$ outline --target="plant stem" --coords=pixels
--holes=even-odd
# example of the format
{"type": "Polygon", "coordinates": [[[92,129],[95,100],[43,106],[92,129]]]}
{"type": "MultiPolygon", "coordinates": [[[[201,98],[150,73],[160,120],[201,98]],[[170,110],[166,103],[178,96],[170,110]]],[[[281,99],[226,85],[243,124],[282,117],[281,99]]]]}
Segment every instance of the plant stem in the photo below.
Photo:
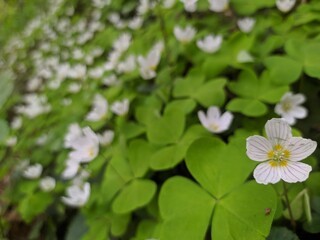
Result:
{"type": "Polygon", "coordinates": [[[283,186],[284,192],[283,192],[285,197],[286,203],[288,209],[290,220],[290,222],[294,232],[296,231],[296,223],[293,217],[292,211],[288,196],[288,191],[286,185],[284,181],[281,182],[283,182],[283,186]]]}

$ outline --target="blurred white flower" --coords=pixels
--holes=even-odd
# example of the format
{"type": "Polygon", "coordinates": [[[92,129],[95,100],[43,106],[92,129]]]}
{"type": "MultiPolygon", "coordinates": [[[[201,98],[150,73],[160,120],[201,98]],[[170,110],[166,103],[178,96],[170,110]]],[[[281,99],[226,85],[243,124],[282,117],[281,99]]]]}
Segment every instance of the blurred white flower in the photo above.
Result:
{"type": "Polygon", "coordinates": [[[197,46],[203,51],[208,53],[212,53],[216,52],[220,49],[223,39],[221,35],[208,35],[202,40],[198,40],[197,42],[197,46]]]}
{"type": "Polygon", "coordinates": [[[117,72],[120,73],[128,73],[134,71],[136,68],[136,59],[134,55],[130,55],[123,61],[118,63],[117,68],[117,72]]]}
{"type": "Polygon", "coordinates": [[[38,163],[37,163],[33,165],[30,165],[24,170],[22,175],[26,178],[30,179],[34,179],[38,178],[41,174],[43,169],[42,165],[38,163]]]}
{"type": "Polygon", "coordinates": [[[254,58],[251,56],[249,52],[245,50],[242,50],[238,53],[237,58],[237,62],[242,63],[250,62],[254,62],[254,58]]]}
{"type": "Polygon", "coordinates": [[[106,99],[101,95],[99,94],[94,95],[93,106],[90,112],[87,114],[86,119],[88,121],[94,122],[99,121],[106,116],[108,109],[108,103],[106,99]]]}
{"type": "Polygon", "coordinates": [[[135,30],[140,29],[143,23],[143,18],[139,16],[135,16],[135,17],[131,19],[128,23],[128,27],[133,30],[135,30]]]}
{"type": "Polygon", "coordinates": [[[73,142],[80,137],[81,137],[82,133],[82,129],[80,127],[78,123],[73,123],[69,125],[67,133],[64,138],[64,147],[67,148],[71,147],[73,142]]]}
{"type": "Polygon", "coordinates": [[[42,95],[32,94],[26,94],[24,97],[24,99],[25,105],[19,105],[15,108],[16,112],[26,115],[27,117],[32,119],[33,118],[44,113],[46,113],[50,111],[51,109],[51,105],[47,103],[47,99],[46,96],[42,95]]]}
{"type": "Polygon", "coordinates": [[[152,2],[148,0],[140,0],[139,3],[138,8],[137,6],[137,11],[139,15],[144,15],[146,13],[155,6],[155,3],[152,2]]]}
{"type": "Polygon", "coordinates": [[[140,66],[140,75],[141,75],[143,79],[148,80],[154,78],[156,75],[156,69],[159,63],[161,58],[161,54],[159,50],[154,49],[150,51],[146,57],[138,56],[137,60],[140,66]]]}
{"type": "Polygon", "coordinates": [[[306,117],[308,113],[307,109],[304,107],[300,106],[300,104],[304,103],[306,99],[304,95],[302,94],[294,94],[291,92],[287,92],[289,93],[284,94],[281,99],[279,103],[275,106],[275,112],[283,118],[291,125],[295,124],[296,123],[296,119],[302,119],[306,117]]]}
{"type": "Polygon", "coordinates": [[[90,177],[90,172],[84,169],[80,169],[82,170],[72,179],[72,183],[73,185],[77,185],[80,186],[84,184],[82,183],[90,177]]]}
{"type": "Polygon", "coordinates": [[[86,127],[81,130],[81,135],[71,143],[71,147],[73,151],[70,152],[69,155],[70,158],[78,161],[79,162],[83,162],[83,163],[92,161],[98,155],[99,151],[99,141],[98,136],[88,127],[86,127]]]}
{"type": "Polygon", "coordinates": [[[113,103],[111,107],[111,111],[117,115],[122,116],[126,114],[127,114],[127,113],[129,109],[129,101],[128,99],[124,99],[121,101],[117,101],[113,103]]]}
{"type": "Polygon", "coordinates": [[[181,1],[184,5],[184,7],[185,11],[190,12],[195,12],[197,8],[197,1],[199,0],[180,0],[180,3],[181,1]]]}
{"type": "Polygon", "coordinates": [[[64,106],[68,106],[72,103],[72,99],[68,98],[63,98],[61,104],[64,106]]]}
{"type": "Polygon", "coordinates": [[[105,146],[110,144],[113,140],[114,136],[114,131],[110,130],[107,130],[102,133],[103,134],[98,134],[99,141],[101,145],[105,146]]]}
{"type": "Polygon", "coordinates": [[[5,142],[5,145],[9,147],[12,147],[16,145],[17,141],[17,137],[15,136],[10,136],[12,137],[8,137],[5,142]]]}
{"type": "Polygon", "coordinates": [[[35,91],[41,87],[42,83],[42,82],[41,78],[37,77],[33,77],[35,78],[31,78],[27,83],[27,87],[26,85],[28,91],[35,91]]]}
{"type": "Polygon", "coordinates": [[[239,28],[242,32],[247,33],[251,32],[251,31],[253,28],[255,24],[256,20],[254,18],[248,17],[244,17],[246,18],[242,18],[237,21],[237,24],[239,28]]]}
{"type": "Polygon", "coordinates": [[[40,181],[39,185],[41,190],[45,192],[49,192],[53,190],[55,188],[56,184],[56,183],[55,179],[49,176],[42,178],[40,181]]]}
{"type": "Polygon", "coordinates": [[[68,73],[68,77],[72,78],[73,79],[82,79],[86,76],[87,70],[86,65],[78,64],[76,65],[75,65],[71,67],[70,68],[68,73]]]}
{"type": "Polygon", "coordinates": [[[287,122],[283,119],[274,118],[266,122],[265,127],[267,138],[255,135],[248,138],[246,146],[247,150],[247,154],[250,159],[255,161],[262,162],[255,169],[253,174],[256,181],[261,184],[276,183],[282,179],[286,182],[292,183],[305,181],[307,179],[312,168],[307,164],[299,162],[313,153],[317,147],[317,143],[314,141],[300,137],[292,137],[291,129],[287,122]]]}
{"type": "Polygon", "coordinates": [[[208,0],[210,6],[209,7],[210,10],[214,12],[222,12],[228,9],[229,5],[229,0],[208,0]]]}
{"type": "Polygon", "coordinates": [[[107,86],[115,86],[119,84],[121,82],[116,78],[118,77],[114,74],[112,74],[106,77],[102,80],[102,83],[107,86]]]}
{"type": "Polygon", "coordinates": [[[80,165],[80,163],[76,160],[69,158],[68,158],[66,162],[66,166],[64,170],[61,174],[63,179],[70,179],[74,177],[77,173],[79,169],[80,165]]]}
{"type": "Polygon", "coordinates": [[[167,9],[169,9],[173,7],[176,2],[176,0],[163,0],[163,7],[167,9]]]}
{"type": "Polygon", "coordinates": [[[13,118],[10,125],[11,125],[11,128],[16,130],[21,128],[22,124],[22,118],[21,116],[17,116],[13,118]]]}
{"type": "Polygon", "coordinates": [[[228,130],[233,119],[233,117],[232,113],[228,112],[228,111],[221,115],[220,109],[218,107],[212,106],[207,111],[207,115],[202,111],[198,111],[198,117],[202,125],[208,130],[213,133],[220,133],[225,131],[228,130]]]}
{"type": "Polygon", "coordinates": [[[84,57],[84,53],[82,49],[78,48],[77,48],[73,50],[72,55],[73,59],[78,60],[83,59],[84,57]]]}
{"type": "Polygon", "coordinates": [[[288,12],[294,7],[296,0],[276,0],[276,5],[277,7],[280,11],[285,13],[288,12]]]}
{"type": "Polygon", "coordinates": [[[70,83],[68,87],[68,91],[71,93],[75,93],[79,92],[81,88],[81,84],[79,83],[77,83],[73,82],[75,83],[70,83]]]}
{"type": "Polygon", "coordinates": [[[127,33],[122,33],[113,43],[113,47],[115,51],[121,52],[125,52],[129,47],[131,42],[131,34],[127,33]]]}
{"type": "Polygon", "coordinates": [[[105,71],[113,70],[117,65],[120,57],[121,57],[121,52],[117,51],[111,51],[108,56],[108,61],[105,63],[104,68],[105,71]]]}
{"type": "Polygon", "coordinates": [[[104,73],[104,68],[99,66],[100,67],[97,67],[93,68],[88,71],[88,76],[94,79],[98,79],[102,77],[104,73]]]}
{"type": "Polygon", "coordinates": [[[75,185],[69,186],[66,191],[67,191],[67,195],[66,197],[62,197],[62,201],[67,205],[73,207],[80,207],[84,205],[87,201],[90,195],[90,184],[87,182],[82,185],[84,186],[75,185]]]}
{"type": "Polygon", "coordinates": [[[196,29],[189,25],[184,28],[185,29],[178,27],[180,26],[175,26],[174,29],[174,34],[177,40],[183,43],[189,43],[194,37],[196,33],[196,29]]]}

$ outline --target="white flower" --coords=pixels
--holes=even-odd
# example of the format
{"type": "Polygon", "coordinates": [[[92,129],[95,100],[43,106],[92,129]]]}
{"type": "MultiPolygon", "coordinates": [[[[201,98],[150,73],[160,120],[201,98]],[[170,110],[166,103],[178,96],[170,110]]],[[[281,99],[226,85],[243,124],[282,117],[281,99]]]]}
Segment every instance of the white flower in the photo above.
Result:
{"type": "Polygon", "coordinates": [[[169,9],[173,7],[173,6],[176,2],[176,0],[163,0],[163,7],[167,9],[169,9]]]}
{"type": "Polygon", "coordinates": [[[82,131],[79,125],[80,124],[74,123],[72,124],[70,124],[68,128],[68,131],[64,138],[64,147],[67,148],[71,147],[73,142],[77,139],[82,135],[82,131]]]}
{"type": "Polygon", "coordinates": [[[255,20],[256,21],[254,18],[246,17],[245,18],[239,19],[237,22],[237,24],[239,28],[242,32],[247,33],[251,32],[251,31],[253,28],[255,24],[255,20]]]}
{"type": "Polygon", "coordinates": [[[83,79],[86,75],[87,70],[86,65],[78,64],[72,67],[70,67],[68,74],[69,77],[73,79],[83,79]]]}
{"type": "Polygon", "coordinates": [[[135,30],[140,29],[143,23],[143,18],[139,16],[136,16],[128,22],[128,26],[130,29],[135,30]]]}
{"type": "Polygon", "coordinates": [[[62,201],[67,205],[74,207],[80,207],[84,205],[87,201],[90,195],[90,185],[87,181],[83,186],[75,185],[69,186],[66,191],[67,191],[67,197],[62,197],[62,201]]]}
{"type": "Polygon", "coordinates": [[[237,58],[237,62],[241,63],[252,62],[255,60],[253,58],[246,50],[242,50],[238,53],[237,58]]]}
{"type": "Polygon", "coordinates": [[[113,49],[114,47],[115,51],[122,52],[126,51],[129,48],[131,40],[131,35],[128,33],[123,33],[114,41],[113,45],[113,49]]]}
{"type": "Polygon", "coordinates": [[[26,168],[23,172],[23,176],[26,178],[31,179],[35,179],[39,177],[41,175],[43,168],[41,164],[37,163],[38,164],[31,165],[26,168]]]}
{"type": "Polygon", "coordinates": [[[83,163],[92,161],[98,155],[99,149],[99,141],[98,136],[88,127],[82,128],[82,132],[81,136],[76,139],[71,143],[71,148],[74,150],[68,154],[71,159],[77,160],[79,162],[83,162],[83,163]]]}
{"type": "Polygon", "coordinates": [[[111,130],[107,130],[105,131],[101,134],[98,134],[98,136],[100,144],[105,146],[110,144],[113,140],[114,136],[114,132],[111,130]]]}
{"type": "Polygon", "coordinates": [[[112,112],[116,114],[117,115],[122,116],[126,114],[127,114],[127,113],[129,109],[129,101],[128,99],[124,99],[121,101],[117,101],[112,104],[111,108],[112,112]]]}
{"type": "Polygon", "coordinates": [[[177,40],[183,43],[187,43],[191,41],[194,37],[196,33],[196,31],[193,27],[189,25],[184,29],[177,26],[174,27],[174,34],[177,40]]]}
{"type": "Polygon", "coordinates": [[[71,93],[75,93],[79,92],[81,88],[81,84],[79,83],[71,83],[68,87],[68,91],[71,93]]]}
{"type": "Polygon", "coordinates": [[[74,177],[77,173],[79,169],[80,165],[80,163],[76,160],[69,158],[66,162],[66,167],[61,175],[63,179],[70,179],[74,177]]]}
{"type": "Polygon", "coordinates": [[[258,183],[266,184],[279,182],[281,179],[287,182],[292,183],[305,181],[307,179],[312,168],[307,164],[299,162],[313,153],[317,146],[316,142],[309,139],[305,139],[301,137],[292,137],[290,125],[283,119],[278,119],[274,118],[266,122],[265,127],[267,138],[255,135],[247,138],[247,154],[249,158],[255,161],[262,162],[254,169],[254,177],[258,183]]]}
{"type": "Polygon", "coordinates": [[[113,51],[109,53],[108,57],[108,61],[105,63],[104,68],[106,71],[113,70],[116,66],[118,63],[119,59],[121,56],[121,52],[117,51],[113,51]]]}
{"type": "Polygon", "coordinates": [[[222,12],[228,9],[229,5],[229,0],[208,0],[209,4],[210,4],[209,9],[214,12],[222,12]]]}
{"type": "Polygon", "coordinates": [[[136,67],[136,60],[134,55],[129,55],[124,61],[120,62],[119,63],[117,67],[117,72],[120,73],[128,73],[134,71],[136,67]]]}
{"type": "Polygon", "coordinates": [[[149,52],[149,53],[146,57],[138,56],[137,60],[140,66],[140,73],[143,79],[148,80],[154,78],[156,75],[156,71],[155,71],[160,61],[161,57],[160,51],[154,49],[149,52]]]}
{"type": "Polygon", "coordinates": [[[7,145],[5,146],[11,147],[16,145],[17,141],[17,137],[16,136],[12,136],[8,138],[7,137],[5,144],[7,145]]]}
{"type": "Polygon", "coordinates": [[[180,0],[184,5],[184,7],[185,11],[190,12],[195,12],[197,8],[197,1],[199,0],[180,0]]]}
{"type": "Polygon", "coordinates": [[[119,84],[120,82],[117,78],[115,74],[111,74],[110,76],[106,77],[102,80],[102,83],[107,86],[115,86],[119,84]]]}
{"type": "Polygon", "coordinates": [[[212,35],[208,35],[202,40],[198,40],[197,42],[197,46],[203,51],[208,53],[212,53],[216,52],[220,49],[223,39],[221,35],[215,35],[217,36],[212,35]]]}
{"type": "Polygon", "coordinates": [[[45,192],[49,192],[53,190],[55,187],[56,186],[56,182],[54,178],[48,176],[46,177],[45,177],[41,179],[39,184],[42,191],[43,190],[45,192]]]}
{"type": "Polygon", "coordinates": [[[84,169],[82,169],[79,174],[78,173],[76,177],[72,179],[72,184],[75,185],[81,186],[85,180],[89,177],[90,177],[90,172],[84,169]]]}
{"type": "Polygon", "coordinates": [[[104,68],[102,67],[96,67],[91,69],[90,69],[88,73],[89,77],[94,78],[92,79],[97,79],[101,78],[104,73],[104,68]]]}
{"type": "Polygon", "coordinates": [[[228,112],[228,111],[221,115],[220,109],[218,107],[212,106],[207,111],[207,115],[202,111],[198,111],[198,117],[202,125],[208,130],[213,133],[220,133],[225,131],[228,130],[233,119],[233,117],[232,113],[228,112]]]}
{"type": "Polygon", "coordinates": [[[288,12],[294,7],[296,0],[276,0],[276,5],[278,9],[282,12],[288,12]]]}
{"type": "Polygon", "coordinates": [[[12,119],[14,120],[12,120],[10,125],[12,129],[20,129],[22,125],[22,117],[18,116],[14,118],[12,119]]]}
{"type": "Polygon", "coordinates": [[[297,118],[298,119],[302,119],[306,117],[308,113],[307,109],[299,105],[305,102],[305,96],[302,94],[294,94],[290,92],[289,92],[285,94],[284,95],[280,101],[275,107],[275,112],[283,118],[291,125],[295,124],[297,118]]]}
{"type": "Polygon", "coordinates": [[[100,120],[104,117],[106,116],[108,109],[108,103],[106,99],[101,95],[100,94],[96,94],[94,97],[93,106],[91,111],[87,114],[86,119],[87,120],[93,122],[95,122],[100,120]]]}
{"type": "Polygon", "coordinates": [[[24,100],[26,104],[26,105],[16,107],[16,111],[25,115],[31,119],[41,114],[49,112],[51,110],[51,106],[47,103],[47,99],[46,96],[42,95],[32,94],[28,94],[24,96],[24,100]]]}

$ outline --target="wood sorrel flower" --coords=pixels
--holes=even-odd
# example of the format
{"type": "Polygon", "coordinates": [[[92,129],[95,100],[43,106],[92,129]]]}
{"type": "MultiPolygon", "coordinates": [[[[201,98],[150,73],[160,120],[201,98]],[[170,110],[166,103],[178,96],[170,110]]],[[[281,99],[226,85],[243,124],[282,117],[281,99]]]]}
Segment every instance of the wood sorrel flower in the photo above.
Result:
{"type": "Polygon", "coordinates": [[[288,12],[294,7],[296,0],[277,0],[276,3],[277,8],[282,12],[288,12]]]}
{"type": "Polygon", "coordinates": [[[296,120],[297,119],[301,119],[306,117],[308,112],[307,113],[307,109],[299,105],[306,101],[305,100],[305,96],[302,94],[294,94],[290,92],[288,92],[282,97],[280,102],[275,106],[275,112],[283,118],[291,125],[295,124],[296,120]]]}
{"type": "Polygon", "coordinates": [[[205,37],[204,38],[197,41],[197,46],[203,51],[208,53],[212,53],[216,52],[220,49],[223,39],[224,38],[220,35],[216,35],[216,36],[212,34],[205,37]]]}
{"type": "Polygon", "coordinates": [[[253,174],[256,181],[261,184],[276,183],[282,179],[287,182],[292,183],[305,181],[308,177],[309,173],[312,169],[309,165],[299,162],[313,153],[317,146],[317,142],[300,137],[292,137],[291,128],[287,122],[283,119],[274,118],[266,122],[265,127],[267,138],[255,135],[248,138],[246,146],[247,150],[247,154],[249,158],[255,161],[262,162],[255,169],[253,174]]]}
{"type": "Polygon", "coordinates": [[[83,186],[75,185],[73,185],[67,188],[67,197],[62,197],[62,201],[67,205],[74,207],[80,207],[84,205],[87,201],[90,195],[90,185],[87,181],[83,186]]]}
{"type": "Polygon", "coordinates": [[[230,112],[225,112],[225,113],[221,115],[220,109],[218,107],[212,106],[207,111],[207,115],[202,111],[198,111],[198,116],[201,123],[206,129],[213,133],[220,133],[227,130],[232,122],[233,116],[230,112]]]}

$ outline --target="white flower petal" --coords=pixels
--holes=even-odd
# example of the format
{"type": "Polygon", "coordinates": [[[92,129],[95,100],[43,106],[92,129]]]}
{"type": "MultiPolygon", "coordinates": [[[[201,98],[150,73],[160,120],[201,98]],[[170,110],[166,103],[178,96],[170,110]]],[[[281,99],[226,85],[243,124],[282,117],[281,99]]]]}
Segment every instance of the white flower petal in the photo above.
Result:
{"type": "Polygon", "coordinates": [[[285,113],[281,115],[283,119],[284,118],[286,121],[286,123],[287,121],[289,125],[294,125],[296,123],[296,119],[290,114],[287,114],[285,113]]]}
{"type": "Polygon", "coordinates": [[[295,103],[293,104],[298,105],[304,103],[306,101],[306,97],[302,94],[296,94],[292,96],[291,99],[292,103],[295,103]]]}
{"type": "Polygon", "coordinates": [[[299,106],[297,106],[293,108],[291,112],[292,115],[296,118],[301,119],[306,117],[308,113],[307,109],[303,107],[299,106]]]}
{"type": "Polygon", "coordinates": [[[220,119],[219,122],[219,123],[221,127],[221,129],[225,130],[229,129],[230,126],[234,116],[233,115],[233,114],[229,112],[226,112],[222,114],[220,119]]]}
{"type": "Polygon", "coordinates": [[[255,135],[256,136],[254,136],[247,138],[246,148],[247,150],[247,154],[250,159],[257,161],[263,161],[268,160],[268,152],[272,150],[272,146],[270,142],[265,138],[264,137],[255,135]]]}
{"type": "Polygon", "coordinates": [[[281,178],[285,181],[290,183],[301,182],[305,181],[308,177],[310,172],[311,172],[312,168],[310,165],[304,163],[298,162],[294,162],[288,161],[288,165],[287,166],[279,167],[280,171],[281,178]]]}
{"type": "Polygon", "coordinates": [[[273,167],[268,163],[270,162],[263,162],[265,163],[260,163],[255,169],[253,175],[257,183],[264,184],[273,183],[273,184],[278,182],[281,178],[280,179],[279,168],[277,167],[273,167]]]}
{"type": "Polygon", "coordinates": [[[299,161],[304,159],[310,155],[314,152],[317,146],[317,142],[314,141],[309,139],[305,139],[300,137],[292,137],[289,141],[287,148],[290,153],[290,160],[293,161],[299,161]]]}
{"type": "Polygon", "coordinates": [[[206,116],[204,112],[202,111],[198,111],[198,117],[202,125],[206,128],[210,125],[209,124],[206,116]]]}
{"type": "Polygon", "coordinates": [[[291,127],[289,125],[284,119],[274,118],[272,119],[267,121],[266,125],[265,126],[266,133],[268,137],[268,138],[272,143],[273,147],[274,146],[277,144],[285,145],[283,144],[291,137],[292,137],[291,131],[291,127]]]}
{"type": "Polygon", "coordinates": [[[209,109],[207,111],[207,115],[209,120],[218,119],[220,116],[221,115],[220,110],[218,107],[212,106],[213,107],[209,107],[209,109]]]}

